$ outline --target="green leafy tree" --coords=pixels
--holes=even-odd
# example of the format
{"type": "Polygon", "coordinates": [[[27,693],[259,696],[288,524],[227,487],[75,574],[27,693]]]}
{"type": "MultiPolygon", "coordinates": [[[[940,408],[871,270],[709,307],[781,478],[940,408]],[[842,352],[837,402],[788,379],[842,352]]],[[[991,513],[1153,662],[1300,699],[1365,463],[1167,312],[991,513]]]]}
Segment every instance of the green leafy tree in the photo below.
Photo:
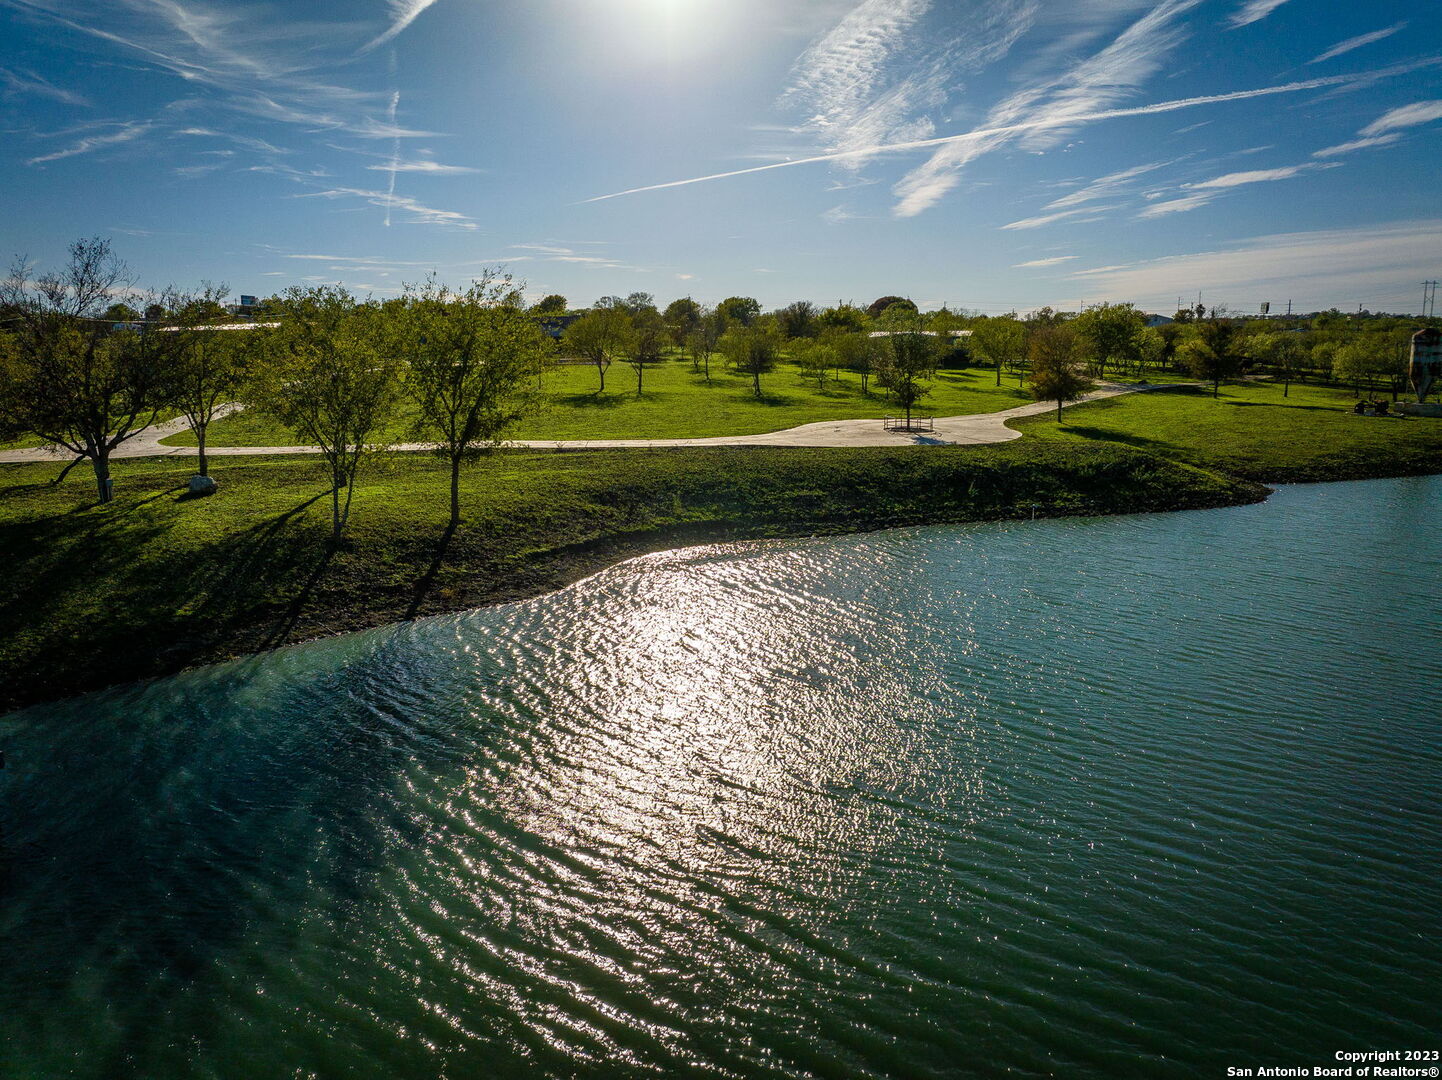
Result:
{"type": "Polygon", "coordinates": [[[1078,355],[1077,334],[1068,324],[1039,327],[1032,333],[1029,344],[1030,376],[1030,389],[1036,400],[1056,401],[1058,423],[1062,421],[1062,407],[1067,402],[1077,400],[1091,390],[1094,385],[1082,370],[1078,355]]]}
{"type": "Polygon", "coordinates": [[[1210,319],[1196,321],[1190,326],[1188,336],[1182,340],[1177,353],[1189,371],[1198,378],[1203,378],[1213,383],[1214,398],[1218,396],[1221,382],[1235,374],[1240,368],[1240,357],[1235,347],[1236,335],[1234,324],[1224,319],[1210,319]]]}
{"type": "Polygon", "coordinates": [[[114,295],[132,286],[128,269],[113,253],[108,241],[97,238],[72,243],[67,267],[35,277],[24,260],[17,261],[0,287],[0,305],[10,312],[11,347],[4,354],[0,382],[0,427],[33,433],[47,443],[68,450],[78,461],[91,461],[100,503],[109,502],[113,491],[109,458],[116,448],[152,423],[165,402],[163,376],[168,356],[177,344],[177,336],[151,327],[115,330],[104,314],[114,302],[114,295]]]}
{"type": "Polygon", "coordinates": [[[387,338],[390,354],[406,366],[405,390],[418,409],[413,427],[416,437],[436,442],[436,453],[448,462],[450,473],[450,526],[460,524],[460,477],[462,466],[499,444],[506,432],[540,406],[536,383],[551,348],[534,319],[520,310],[521,285],[500,272],[488,269],[462,293],[454,293],[433,278],[420,286],[408,288],[400,305],[386,308],[387,338]]]}
{"type": "Polygon", "coordinates": [[[307,288],[293,287],[267,303],[281,322],[277,328],[250,331],[262,336],[265,352],[247,387],[252,405],[296,432],[305,441],[318,447],[331,475],[332,541],[338,543],[349,517],[356,478],[376,452],[384,449],[384,428],[394,415],[399,393],[399,363],[382,345],[383,330],[379,308],[358,303],[348,291],[336,285],[307,288]]]}
{"type": "Polygon", "coordinates": [[[1144,327],[1137,335],[1135,343],[1139,374],[1143,374],[1149,369],[1160,370],[1164,364],[1169,351],[1168,342],[1158,328],[1144,327]]]}
{"type": "Polygon", "coordinates": [[[994,365],[996,374],[996,385],[1001,386],[1001,374],[1003,365],[1016,363],[1026,352],[1026,327],[1018,320],[1008,315],[982,319],[973,324],[973,330],[969,344],[974,354],[994,365]]]}
{"type": "Polygon", "coordinates": [[[867,315],[873,319],[879,318],[884,311],[894,305],[899,304],[914,314],[917,310],[916,305],[907,298],[893,295],[889,295],[878,298],[867,309],[867,315]]]}
{"type": "Polygon", "coordinates": [[[1107,303],[1086,309],[1071,322],[1078,335],[1081,348],[1091,360],[1093,374],[1104,378],[1109,364],[1125,372],[1139,362],[1138,336],[1145,327],[1145,317],[1131,304],[1116,304],[1107,303]]]}
{"type": "Polygon", "coordinates": [[[724,327],[724,319],[713,311],[703,313],[696,326],[687,337],[687,344],[693,363],[693,371],[699,371],[704,367],[704,376],[709,386],[711,381],[710,370],[710,362],[717,350],[724,327]]]}
{"type": "Polygon", "coordinates": [[[565,314],[568,309],[567,298],[560,294],[551,294],[544,297],[531,307],[532,313],[539,315],[558,315],[565,314]]]}
{"type": "Polygon", "coordinates": [[[675,299],[666,307],[663,318],[672,342],[678,348],[684,345],[694,330],[699,326],[702,316],[702,307],[690,296],[675,299]]]}
{"type": "Polygon", "coordinates": [[[1253,342],[1253,350],[1256,356],[1270,367],[1275,378],[1283,383],[1284,397],[1289,397],[1290,385],[1302,368],[1306,348],[1297,334],[1286,332],[1258,335],[1253,342]]]}
{"type": "Polygon", "coordinates": [[[260,344],[251,323],[230,324],[247,329],[217,329],[228,324],[220,301],[229,291],[227,286],[206,286],[198,295],[181,298],[177,304],[175,320],[177,341],[163,372],[163,393],[167,401],[182,413],[197,441],[197,473],[208,477],[207,442],[208,428],[223,408],[239,399],[260,344]]]}
{"type": "Polygon", "coordinates": [[[857,374],[861,382],[861,390],[864,395],[869,393],[868,380],[875,374],[884,338],[873,338],[866,331],[840,334],[833,339],[833,347],[837,356],[839,365],[857,374]]]}
{"type": "Polygon", "coordinates": [[[760,376],[774,370],[779,350],[779,340],[774,332],[766,329],[738,327],[727,331],[720,340],[720,349],[737,373],[752,376],[755,397],[762,397],[760,376]]]}
{"type": "Polygon", "coordinates": [[[728,327],[735,325],[745,328],[750,327],[760,315],[761,309],[759,302],[755,298],[734,296],[725,299],[718,304],[716,309],[728,327]]]}
{"type": "Polygon", "coordinates": [[[830,379],[832,371],[836,363],[836,353],[829,340],[820,339],[801,342],[795,350],[794,359],[804,378],[814,382],[818,390],[822,390],[830,379]]]}
{"type": "Polygon", "coordinates": [[[799,300],[779,310],[776,314],[778,328],[783,337],[788,339],[813,338],[818,334],[817,309],[811,301],[799,300]]]}
{"type": "Polygon", "coordinates": [[[817,315],[818,328],[822,332],[829,330],[850,333],[865,331],[869,325],[869,318],[863,310],[849,304],[839,304],[835,307],[825,309],[817,315]]]}
{"type": "Polygon", "coordinates": [[[563,341],[565,346],[594,365],[598,372],[599,382],[598,393],[604,393],[606,372],[617,357],[630,351],[632,344],[632,329],[630,316],[623,305],[618,307],[597,307],[571,324],[564,333],[563,341]]]}
{"type": "Polygon", "coordinates": [[[643,379],[646,366],[660,361],[667,337],[667,327],[662,317],[654,307],[645,307],[632,316],[631,348],[627,359],[637,376],[637,396],[641,397],[643,379]]]}
{"type": "Polygon", "coordinates": [[[912,411],[929,393],[929,381],[935,375],[937,359],[937,339],[921,330],[919,320],[915,320],[910,328],[891,331],[882,341],[883,345],[878,358],[877,378],[905,411],[906,425],[910,428],[912,411]]]}

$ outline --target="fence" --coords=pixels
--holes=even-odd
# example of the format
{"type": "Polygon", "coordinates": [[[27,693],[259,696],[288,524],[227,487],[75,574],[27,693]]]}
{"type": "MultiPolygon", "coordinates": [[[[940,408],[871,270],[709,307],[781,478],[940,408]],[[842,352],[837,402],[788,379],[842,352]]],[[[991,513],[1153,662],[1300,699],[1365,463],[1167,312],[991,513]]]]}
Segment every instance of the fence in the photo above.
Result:
{"type": "Polygon", "coordinates": [[[895,417],[891,416],[884,417],[884,429],[888,431],[919,431],[932,432],[934,428],[934,416],[917,416],[913,415],[909,420],[904,416],[895,417]]]}

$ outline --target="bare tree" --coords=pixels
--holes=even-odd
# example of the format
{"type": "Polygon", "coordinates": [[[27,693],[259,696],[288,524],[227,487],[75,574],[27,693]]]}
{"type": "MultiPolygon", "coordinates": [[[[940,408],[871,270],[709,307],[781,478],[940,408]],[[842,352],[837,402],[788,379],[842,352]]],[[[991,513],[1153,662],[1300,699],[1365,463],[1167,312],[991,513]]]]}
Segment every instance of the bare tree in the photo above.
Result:
{"type": "Polygon", "coordinates": [[[12,311],[12,346],[1,359],[0,410],[6,427],[32,432],[46,442],[92,462],[101,504],[113,498],[110,458],[115,448],[151,424],[163,402],[161,374],[166,351],[175,345],[175,336],[160,334],[153,325],[115,324],[101,316],[134,286],[127,267],[112,252],[108,241],[94,238],[73,243],[66,268],[33,278],[27,261],[18,259],[0,286],[0,306],[12,311]]]}

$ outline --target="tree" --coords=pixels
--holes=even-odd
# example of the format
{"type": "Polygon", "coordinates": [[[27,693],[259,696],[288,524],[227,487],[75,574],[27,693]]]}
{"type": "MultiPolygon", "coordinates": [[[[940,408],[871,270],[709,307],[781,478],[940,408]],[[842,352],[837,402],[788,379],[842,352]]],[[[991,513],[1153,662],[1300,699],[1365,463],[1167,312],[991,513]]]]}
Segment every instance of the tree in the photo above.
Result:
{"type": "Polygon", "coordinates": [[[637,397],[642,395],[642,382],[646,364],[660,362],[667,332],[667,328],[661,316],[654,307],[646,307],[635,313],[632,319],[631,347],[629,361],[637,376],[637,397]]]}
{"type": "Polygon", "coordinates": [[[779,343],[774,333],[764,329],[740,327],[727,331],[720,341],[720,349],[738,373],[752,375],[755,395],[762,398],[760,376],[773,370],[779,348],[779,343]]]}
{"type": "Polygon", "coordinates": [[[684,345],[690,335],[699,325],[702,315],[701,306],[689,296],[673,300],[665,309],[663,318],[673,344],[678,348],[684,345]]]}
{"type": "Polygon", "coordinates": [[[114,295],[131,287],[127,266],[113,254],[108,241],[96,238],[72,243],[67,267],[32,279],[30,265],[18,259],[0,287],[0,305],[11,311],[12,343],[0,374],[0,415],[6,428],[28,431],[92,464],[100,503],[111,501],[110,456],[117,447],[152,423],[164,400],[161,378],[167,351],[176,345],[176,336],[150,327],[117,330],[103,314],[114,302],[114,295]]]}
{"type": "Polygon", "coordinates": [[[567,313],[568,306],[566,297],[560,294],[551,294],[544,297],[531,308],[532,313],[539,315],[558,315],[567,313]]]}
{"type": "Polygon", "coordinates": [[[182,413],[196,438],[198,452],[197,471],[200,476],[209,476],[206,448],[208,428],[222,407],[240,398],[258,343],[250,323],[236,324],[247,328],[235,330],[217,329],[226,315],[219,302],[229,291],[227,286],[206,285],[198,295],[181,298],[176,307],[177,348],[173,350],[163,373],[163,394],[167,401],[182,413]]]}
{"type": "Polygon", "coordinates": [[[979,320],[974,324],[970,344],[975,353],[995,366],[997,387],[1001,385],[1002,364],[1014,362],[1026,353],[1026,328],[1020,321],[1009,316],[999,316],[979,320]]]}
{"type": "Polygon", "coordinates": [[[1270,366],[1275,377],[1283,383],[1284,397],[1288,397],[1290,385],[1300,370],[1303,358],[1304,347],[1297,334],[1288,332],[1259,335],[1254,341],[1253,347],[1259,358],[1270,366]]]}
{"type": "Polygon", "coordinates": [[[867,329],[868,317],[861,309],[849,304],[839,304],[835,307],[824,309],[817,317],[818,326],[821,331],[832,330],[847,332],[859,332],[867,329]]]}
{"type": "Polygon", "coordinates": [[[910,300],[899,296],[889,295],[881,297],[874,301],[867,309],[868,316],[874,319],[879,317],[886,309],[894,304],[902,304],[913,313],[917,312],[916,305],[910,300]]]}
{"type": "Polygon", "coordinates": [[[928,382],[935,372],[937,351],[935,338],[920,330],[919,323],[911,329],[892,331],[883,341],[883,346],[879,353],[877,375],[878,381],[892,393],[906,414],[906,426],[910,427],[912,409],[929,393],[928,382]]]}
{"type": "Polygon", "coordinates": [[[1063,403],[1076,400],[1092,389],[1094,383],[1082,373],[1078,360],[1077,335],[1068,324],[1037,328],[1032,334],[1029,349],[1031,391],[1037,400],[1055,401],[1058,409],[1057,420],[1061,423],[1063,403]]]}
{"type": "Polygon", "coordinates": [[[753,298],[734,296],[725,299],[718,304],[716,309],[727,325],[738,325],[742,327],[750,327],[759,316],[761,310],[759,302],[753,298]]]}
{"type": "Polygon", "coordinates": [[[784,338],[791,339],[816,337],[818,330],[816,305],[808,301],[799,300],[776,312],[778,328],[784,338]]]}
{"type": "Polygon", "coordinates": [[[380,310],[358,303],[348,291],[336,285],[307,288],[293,287],[268,303],[280,320],[280,326],[248,332],[263,336],[263,362],[258,364],[247,391],[254,406],[296,432],[309,443],[317,446],[329,469],[332,483],[332,543],[338,542],[349,517],[356,478],[374,452],[381,449],[383,427],[392,418],[398,395],[398,363],[381,345],[380,310]],[[346,491],[343,505],[339,492],[346,491]]]}
{"type": "Polygon", "coordinates": [[[1220,382],[1237,371],[1240,361],[1234,347],[1235,327],[1229,321],[1221,319],[1200,320],[1191,325],[1189,334],[1179,346],[1178,353],[1192,375],[1212,381],[1215,399],[1219,395],[1220,382]]]}
{"type": "Polygon", "coordinates": [[[1117,304],[1106,303],[1084,310],[1072,323],[1080,339],[1079,344],[1092,361],[1093,374],[1099,377],[1105,376],[1108,363],[1124,369],[1139,362],[1137,336],[1145,327],[1145,317],[1131,304],[1117,304]]]}
{"type": "Polygon", "coordinates": [[[1144,327],[1137,335],[1135,341],[1139,373],[1144,374],[1148,367],[1159,369],[1163,366],[1169,350],[1167,340],[1156,327],[1144,327]]]}
{"type": "Polygon", "coordinates": [[[861,381],[861,388],[864,395],[869,393],[868,381],[876,369],[883,339],[870,337],[869,333],[860,332],[837,335],[833,345],[840,365],[858,374],[861,381]]]}
{"type": "Polygon", "coordinates": [[[717,350],[724,326],[724,320],[715,312],[706,312],[700,318],[696,326],[688,336],[687,343],[693,362],[693,370],[697,370],[697,365],[703,365],[705,378],[709,386],[711,382],[709,368],[710,360],[717,350]]]}
{"type": "Polygon", "coordinates": [[[616,357],[628,351],[631,343],[631,319],[624,307],[604,307],[599,306],[570,325],[565,332],[563,340],[567,346],[596,366],[599,378],[598,393],[605,393],[605,373],[616,357]]]}
{"type": "Polygon", "coordinates": [[[499,443],[506,431],[539,406],[535,381],[549,352],[549,341],[533,318],[521,312],[519,305],[521,286],[506,275],[488,269],[463,293],[455,294],[432,278],[420,287],[408,287],[401,305],[390,310],[387,339],[392,355],[407,366],[405,389],[416,405],[415,435],[437,442],[436,452],[450,464],[450,526],[460,523],[459,479],[462,465],[499,443]]]}
{"type": "Polygon", "coordinates": [[[625,298],[622,304],[633,316],[648,308],[655,308],[655,299],[653,294],[641,291],[634,291],[625,298]]]}
{"type": "Polygon", "coordinates": [[[828,340],[803,341],[797,348],[795,354],[795,360],[804,377],[815,382],[818,390],[824,389],[835,363],[835,351],[828,340]]]}

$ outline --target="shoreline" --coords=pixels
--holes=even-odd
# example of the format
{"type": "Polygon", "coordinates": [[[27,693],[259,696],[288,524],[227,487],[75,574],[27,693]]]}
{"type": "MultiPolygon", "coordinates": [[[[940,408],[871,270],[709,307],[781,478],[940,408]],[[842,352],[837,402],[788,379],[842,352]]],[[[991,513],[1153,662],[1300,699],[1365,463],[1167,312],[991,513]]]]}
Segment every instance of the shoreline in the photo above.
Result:
{"type": "MultiPolygon", "coordinates": [[[[411,505],[410,489],[401,485],[393,519],[362,505],[341,548],[327,551],[320,525],[292,506],[274,517],[227,525],[226,535],[174,536],[204,514],[236,514],[250,485],[258,492],[298,473],[311,504],[327,509],[314,481],[315,466],[261,462],[228,468],[221,495],[199,503],[177,501],[178,462],[161,458],[112,506],[124,516],[82,508],[14,525],[13,547],[41,563],[6,598],[12,632],[0,648],[0,709],[9,711],[325,637],[436,615],[531,599],[570,585],[617,563],[649,553],[714,543],[872,532],[893,528],[1027,519],[1035,517],[1102,516],[1240,505],[1264,500],[1270,491],[1262,485],[1120,447],[1055,448],[1020,440],[989,447],[824,450],[767,448],[559,453],[509,451],[497,463],[536,473],[535,490],[472,511],[448,547],[437,548],[439,524],[411,505]],[[89,564],[118,527],[141,529],[136,553],[99,572],[89,564]],[[592,486],[576,508],[554,493],[568,483],[592,486]],[[130,616],[97,625],[96,611],[130,616]],[[66,550],[49,550],[50,537],[64,538],[66,550]]],[[[24,488],[41,505],[55,491],[24,488]]],[[[484,466],[472,480],[493,479],[484,466]]],[[[414,467],[397,472],[414,483],[414,467]]]]}

